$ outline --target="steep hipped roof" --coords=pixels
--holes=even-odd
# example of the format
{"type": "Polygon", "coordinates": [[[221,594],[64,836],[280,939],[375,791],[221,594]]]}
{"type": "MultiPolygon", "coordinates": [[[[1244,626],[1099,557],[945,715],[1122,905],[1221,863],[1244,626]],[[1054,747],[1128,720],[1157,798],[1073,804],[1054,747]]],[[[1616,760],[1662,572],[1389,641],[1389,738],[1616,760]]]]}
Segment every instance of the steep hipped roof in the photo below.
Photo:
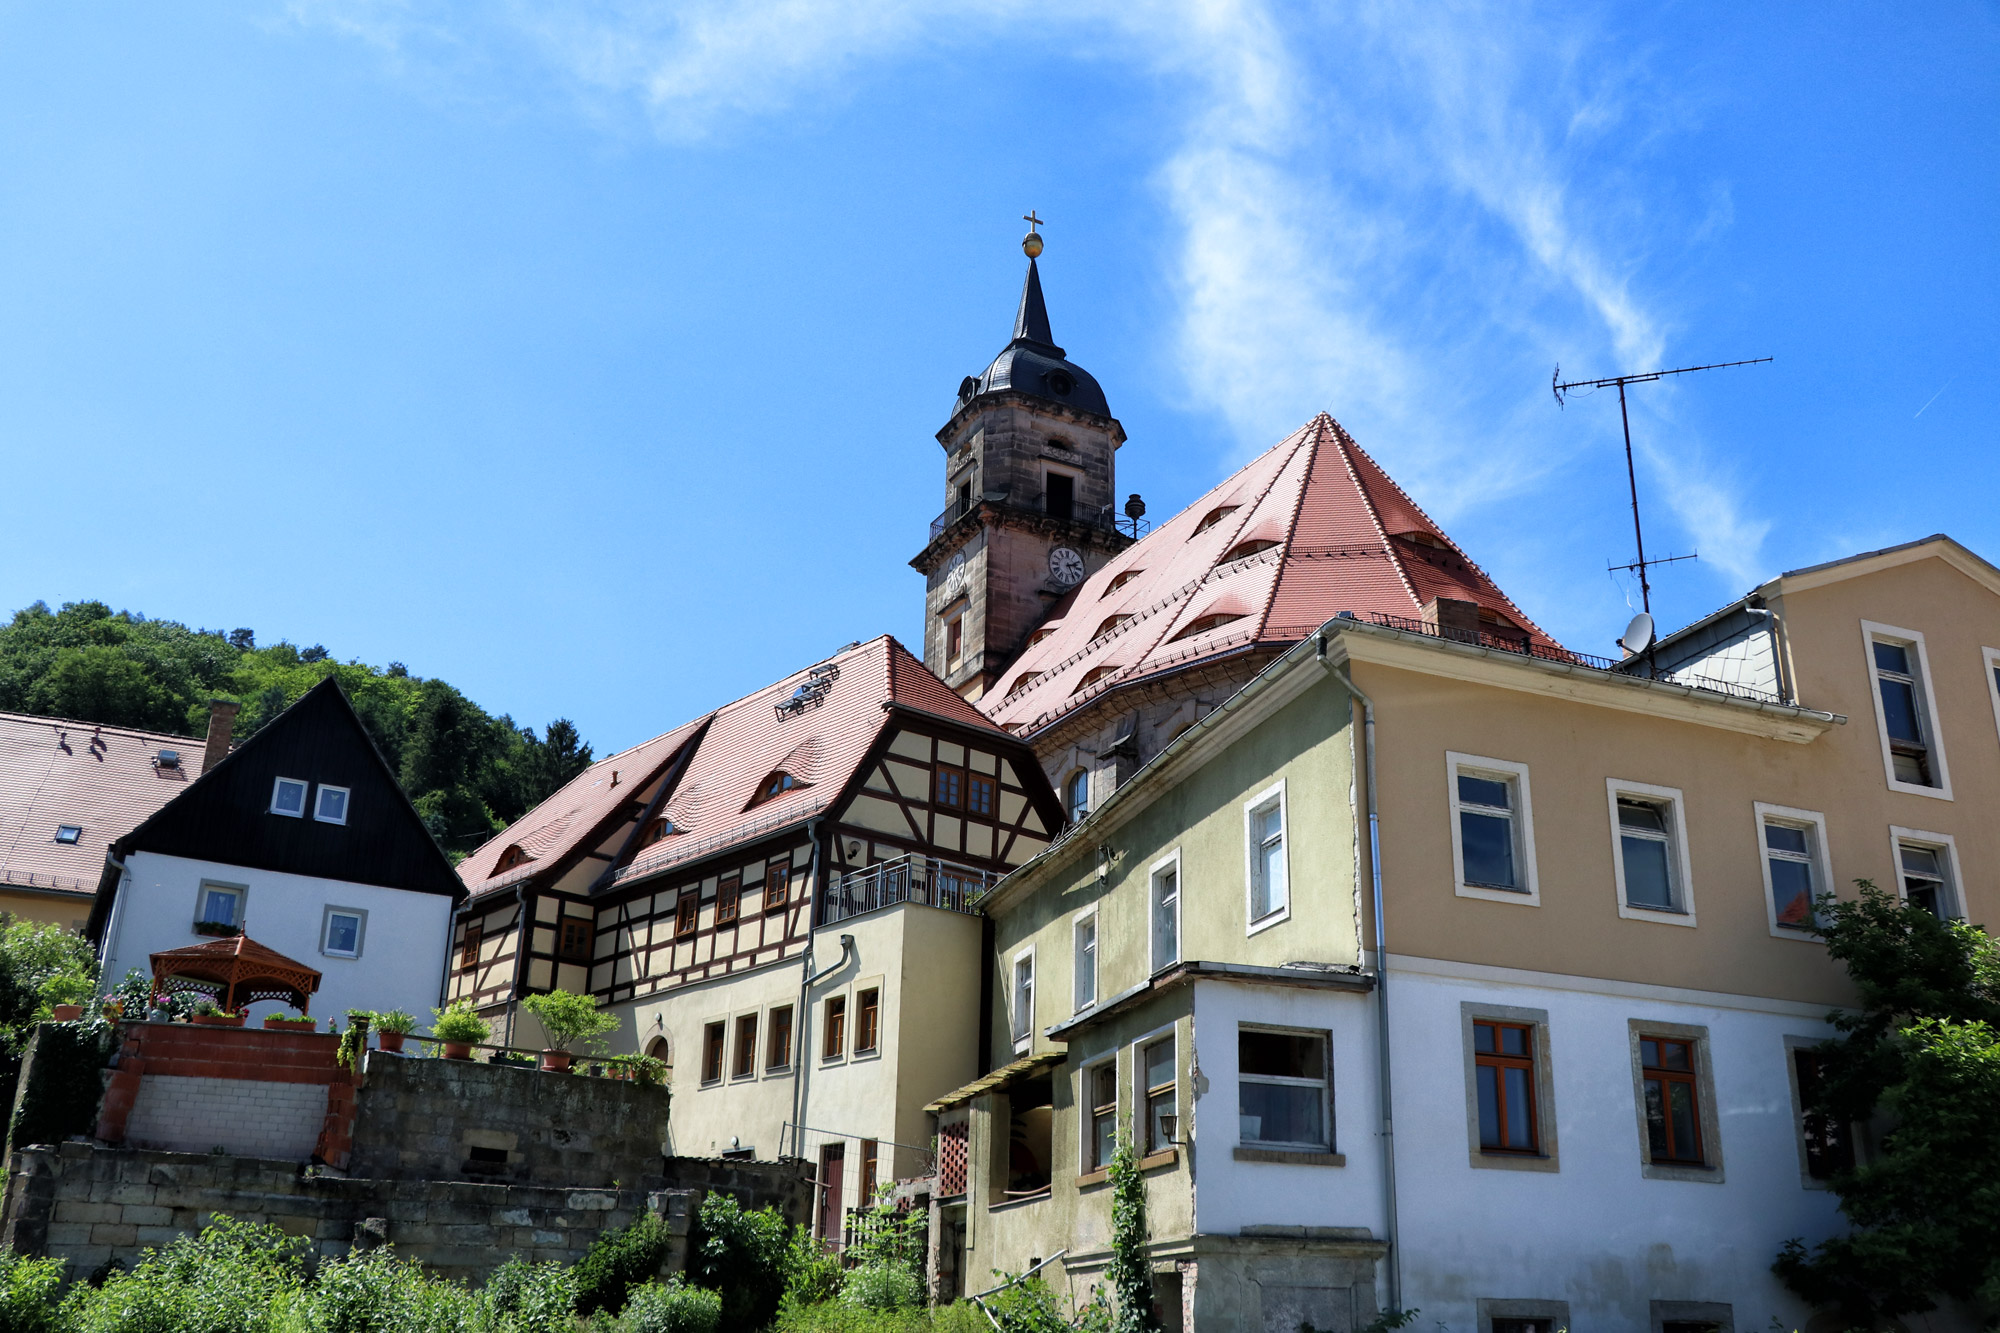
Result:
{"type": "Polygon", "coordinates": [[[995,721],[1019,734],[1032,734],[1117,686],[1246,649],[1295,642],[1341,611],[1415,618],[1437,597],[1476,603],[1501,632],[1521,633],[1537,645],[1560,650],[1377,465],[1328,414],[1321,414],[1090,576],[1044,626],[981,706],[995,721]]]}
{"type": "Polygon", "coordinates": [[[534,873],[532,865],[489,879],[505,848],[518,844],[549,864],[610,835],[598,826],[618,802],[650,786],[656,774],[678,767],[661,809],[675,831],[640,850],[615,876],[624,882],[761,837],[811,818],[830,808],[854,776],[895,708],[908,709],[982,733],[1013,740],[934,676],[894,638],[883,634],[733,702],[697,721],[595,766],[475,853],[459,866],[462,878],[475,893],[514,883],[534,873]],[[614,762],[634,769],[617,799],[598,789],[614,762]],[[779,773],[792,783],[764,798],[779,773]],[[802,686],[831,677],[831,683],[817,693],[802,686]],[[682,764],[677,758],[684,742],[693,748],[682,764]],[[797,697],[800,706],[779,710],[797,697]]]}
{"type": "Polygon", "coordinates": [[[1065,349],[1055,344],[1035,260],[1031,258],[1023,287],[1012,339],[979,376],[969,377],[961,389],[959,408],[978,394],[1012,390],[1101,416],[1111,415],[1103,391],[1093,376],[1066,358],[1065,349]]]}
{"type": "Polygon", "coordinates": [[[95,891],[109,844],[141,823],[199,776],[203,742],[173,735],[12,713],[0,713],[0,885],[71,892],[86,906],[95,891]],[[66,825],[81,830],[75,843],[57,843],[57,830],[66,825]],[[162,768],[156,760],[162,749],[177,753],[179,765],[162,768]]]}

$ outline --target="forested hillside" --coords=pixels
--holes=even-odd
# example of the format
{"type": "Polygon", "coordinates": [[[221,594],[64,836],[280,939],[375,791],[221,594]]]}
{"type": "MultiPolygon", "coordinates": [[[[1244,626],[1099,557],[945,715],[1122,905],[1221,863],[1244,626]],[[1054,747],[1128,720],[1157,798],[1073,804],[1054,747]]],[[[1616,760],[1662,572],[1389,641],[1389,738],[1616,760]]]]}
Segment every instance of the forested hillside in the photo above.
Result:
{"type": "Polygon", "coordinates": [[[591,751],[567,719],[551,721],[540,736],[503,715],[493,717],[445,681],[414,676],[396,661],[383,668],[333,658],[325,648],[280,642],[259,647],[251,629],[199,630],[92,602],[66,603],[58,612],[40,602],[17,612],[0,632],[0,709],[202,736],[206,729],[210,699],[234,699],[243,706],[235,728],[239,740],[253,734],[325,676],[335,676],[440,842],[451,852],[467,852],[541,800],[591,762],[591,751]]]}

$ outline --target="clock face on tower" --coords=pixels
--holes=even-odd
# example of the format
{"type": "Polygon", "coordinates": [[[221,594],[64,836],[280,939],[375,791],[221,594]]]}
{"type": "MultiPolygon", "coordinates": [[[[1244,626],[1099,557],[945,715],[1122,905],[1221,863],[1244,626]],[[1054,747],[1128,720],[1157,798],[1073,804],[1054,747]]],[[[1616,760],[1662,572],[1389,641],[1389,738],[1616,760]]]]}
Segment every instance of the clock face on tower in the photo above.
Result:
{"type": "Polygon", "coordinates": [[[1084,579],[1086,572],[1084,560],[1076,551],[1066,546],[1058,546],[1049,552],[1048,565],[1052,582],[1065,588],[1074,586],[1084,579]]]}
{"type": "Polygon", "coordinates": [[[955,598],[963,592],[967,577],[965,557],[963,552],[953,554],[947,565],[943,587],[946,598],[955,598]]]}

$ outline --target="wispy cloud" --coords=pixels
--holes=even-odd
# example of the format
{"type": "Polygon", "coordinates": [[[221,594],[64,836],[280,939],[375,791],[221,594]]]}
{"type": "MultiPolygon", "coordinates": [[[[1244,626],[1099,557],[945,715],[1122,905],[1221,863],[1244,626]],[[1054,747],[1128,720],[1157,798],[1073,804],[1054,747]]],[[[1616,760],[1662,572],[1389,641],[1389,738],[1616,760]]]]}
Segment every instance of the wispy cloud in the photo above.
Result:
{"type": "MultiPolygon", "coordinates": [[[[1572,460],[1588,434],[1553,413],[1544,378],[1557,360],[1596,370],[1650,368],[1671,348],[1676,314],[1643,284],[1647,262],[1728,225],[1727,191],[1691,201],[1651,198],[1637,184],[1651,137],[1674,130],[1672,98],[1571,12],[1540,22],[1531,11],[1469,3],[1282,6],[1258,0],[1087,0],[1064,7],[1062,56],[1119,62],[1158,82],[1174,114],[1152,182],[1174,235],[1180,310],[1166,355],[1180,365],[1183,403],[1224,420],[1244,453],[1265,446],[1313,411],[1330,407],[1448,517],[1533,491],[1572,460]]],[[[1049,40],[1043,10],[1000,0],[704,0],[675,4],[614,0],[584,5],[508,0],[477,12],[404,0],[290,0],[293,18],[349,33],[404,61],[447,61],[481,39],[523,43],[584,100],[636,108],[655,134],[696,139],[855,84],[866,69],[934,49],[1049,40]]],[[[1742,484],[1678,429],[1669,468],[1657,442],[1640,446],[1657,493],[1713,563],[1742,583],[1758,576],[1767,523],[1751,513],[1742,484]]],[[[1648,425],[1674,431],[1666,395],[1648,409],[1648,425]]]]}

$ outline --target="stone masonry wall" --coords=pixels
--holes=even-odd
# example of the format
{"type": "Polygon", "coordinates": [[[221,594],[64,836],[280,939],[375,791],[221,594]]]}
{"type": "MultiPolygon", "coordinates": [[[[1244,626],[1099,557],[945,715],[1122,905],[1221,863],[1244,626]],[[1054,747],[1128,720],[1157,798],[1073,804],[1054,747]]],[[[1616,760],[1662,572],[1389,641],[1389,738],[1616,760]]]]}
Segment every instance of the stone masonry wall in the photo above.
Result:
{"type": "Polygon", "coordinates": [[[630,1082],[541,1072],[528,1068],[449,1060],[402,1057],[370,1051],[356,1096],[349,1175],[379,1179],[478,1179],[521,1186],[663,1188],[663,1151],[669,1111],[669,1090],[630,1082]]]}
{"type": "Polygon", "coordinates": [[[22,1254],[42,1254],[70,1261],[72,1277],[86,1277],[114,1261],[130,1267],[146,1247],[164,1246],[177,1235],[198,1231],[213,1213],[273,1225],[309,1239],[322,1257],[391,1242],[402,1257],[417,1259],[444,1276],[477,1281],[510,1258],[575,1262],[601,1231],[629,1224],[642,1210],[660,1212],[677,1240],[668,1269],[684,1267],[686,1235],[700,1196],[697,1191],[559,1189],[443,1181],[382,1181],[309,1173],[296,1163],[212,1155],[104,1149],[79,1142],[16,1152],[0,1246],[22,1254]]]}
{"type": "Polygon", "coordinates": [[[142,1079],[126,1124],[126,1140],[132,1147],[177,1151],[210,1151],[218,1148],[236,1156],[306,1161],[312,1156],[328,1111],[327,1087],[320,1085],[193,1077],[154,1075],[142,1079]]]}

